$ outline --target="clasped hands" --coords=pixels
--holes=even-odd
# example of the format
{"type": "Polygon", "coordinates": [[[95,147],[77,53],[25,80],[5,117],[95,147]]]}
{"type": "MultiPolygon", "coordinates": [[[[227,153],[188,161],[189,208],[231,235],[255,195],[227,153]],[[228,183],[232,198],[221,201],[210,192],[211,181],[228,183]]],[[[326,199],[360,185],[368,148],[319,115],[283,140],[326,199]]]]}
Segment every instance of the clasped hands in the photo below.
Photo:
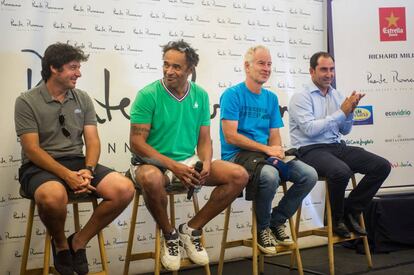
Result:
{"type": "Polygon", "coordinates": [[[171,170],[176,177],[188,188],[192,187],[193,188],[197,186],[198,185],[204,185],[205,182],[210,173],[210,163],[205,161],[203,163],[203,169],[199,174],[193,167],[177,162],[176,162],[174,166],[171,170]]]}
{"type": "Polygon", "coordinates": [[[353,91],[349,97],[347,97],[341,105],[341,110],[347,115],[348,115],[353,112],[358,105],[360,100],[365,96],[365,94],[359,93],[358,93],[355,91],[353,91]]]}
{"type": "Polygon", "coordinates": [[[69,186],[74,192],[76,194],[87,193],[89,194],[96,190],[96,188],[90,184],[93,177],[90,171],[86,169],[82,169],[78,171],[70,171],[65,179],[66,182],[69,186]]]}

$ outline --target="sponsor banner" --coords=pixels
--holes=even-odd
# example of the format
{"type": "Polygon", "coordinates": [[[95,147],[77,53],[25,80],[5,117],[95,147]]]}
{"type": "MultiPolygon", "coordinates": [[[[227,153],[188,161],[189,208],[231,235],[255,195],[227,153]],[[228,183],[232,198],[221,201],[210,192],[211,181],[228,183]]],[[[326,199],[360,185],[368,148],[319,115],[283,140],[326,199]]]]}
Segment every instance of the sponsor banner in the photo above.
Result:
{"type": "MultiPolygon", "coordinates": [[[[22,92],[38,84],[40,80],[41,58],[47,46],[57,41],[80,47],[90,56],[88,62],[82,64],[82,76],[77,82],[77,87],[89,93],[95,105],[102,148],[100,162],[121,171],[125,171],[130,163],[129,142],[129,110],[138,90],[153,81],[162,77],[161,46],[172,40],[184,39],[197,49],[200,56],[200,62],[192,79],[207,90],[210,98],[211,128],[215,158],[220,158],[219,127],[219,98],[224,89],[244,80],[243,57],[248,47],[259,43],[269,47],[273,58],[272,77],[265,86],[278,94],[284,121],[288,126],[286,113],[289,95],[300,88],[309,80],[308,65],[312,53],[325,48],[324,44],[326,32],[323,1],[298,0],[294,1],[277,0],[237,1],[160,1],[148,0],[130,1],[124,0],[88,1],[0,0],[0,27],[2,38],[0,49],[1,68],[0,80],[3,85],[0,95],[2,124],[0,135],[0,176],[3,180],[0,189],[0,215],[3,219],[0,225],[0,274],[18,274],[27,217],[28,201],[20,198],[17,175],[20,159],[20,145],[15,135],[13,118],[15,98],[22,92]]],[[[118,274],[123,268],[129,227],[136,226],[134,250],[154,251],[154,224],[153,219],[141,201],[137,224],[130,225],[131,205],[104,230],[105,244],[109,260],[110,274],[118,274]]],[[[230,238],[250,237],[251,219],[251,203],[238,198],[233,205],[230,238]]],[[[204,227],[208,253],[212,263],[218,260],[224,217],[222,213],[204,227]]],[[[36,216],[28,266],[42,266],[44,227],[36,216]]],[[[318,207],[320,192],[308,198],[304,215],[308,227],[320,225],[323,211],[318,207]]],[[[191,203],[182,196],[176,196],[177,225],[194,216],[191,203]]],[[[91,272],[99,270],[100,259],[95,240],[91,241],[87,250],[91,272]]],[[[153,272],[153,262],[131,265],[130,274],[153,272]]],[[[226,252],[226,257],[243,257],[251,254],[247,249],[233,249],[226,252]]],[[[199,194],[200,206],[205,205],[213,188],[203,188],[199,194]]],[[[82,206],[81,224],[85,224],[91,213],[91,206],[82,206]]],[[[71,212],[69,207],[66,235],[73,233],[71,212]]],[[[281,131],[284,143],[289,144],[288,128],[281,131]]]]}
{"type": "Polygon", "coordinates": [[[383,186],[390,187],[394,185],[414,185],[414,171],[410,166],[414,152],[414,146],[411,146],[414,130],[414,125],[411,120],[414,107],[414,73],[412,69],[414,60],[414,31],[413,24],[408,24],[414,20],[414,2],[402,0],[382,1],[334,0],[332,4],[335,64],[337,89],[349,96],[354,90],[365,94],[354,113],[355,119],[353,130],[343,139],[349,144],[364,147],[370,151],[389,160],[394,169],[383,186]],[[344,37],[353,37],[348,42],[344,42],[344,37]]]}

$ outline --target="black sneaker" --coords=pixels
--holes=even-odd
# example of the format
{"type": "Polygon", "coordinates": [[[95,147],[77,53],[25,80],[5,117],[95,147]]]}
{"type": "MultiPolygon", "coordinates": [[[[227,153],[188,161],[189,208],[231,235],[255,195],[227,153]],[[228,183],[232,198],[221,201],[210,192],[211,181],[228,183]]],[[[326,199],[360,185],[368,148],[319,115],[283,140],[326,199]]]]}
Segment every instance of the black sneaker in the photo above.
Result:
{"type": "Polygon", "coordinates": [[[289,239],[291,238],[285,233],[285,228],[287,227],[283,224],[281,225],[273,227],[270,227],[271,230],[277,243],[284,246],[288,246],[293,244],[293,241],[289,239]]]}
{"type": "Polygon", "coordinates": [[[79,275],[84,275],[88,273],[89,271],[87,258],[86,253],[86,249],[79,249],[75,252],[73,249],[72,244],[73,238],[76,233],[77,232],[75,232],[67,238],[67,239],[72,257],[73,263],[73,268],[75,272],[79,275]]]}
{"type": "Polygon", "coordinates": [[[52,250],[55,269],[62,275],[73,275],[74,273],[73,265],[72,256],[69,249],[63,250],[56,252],[55,244],[54,243],[54,239],[51,239],[52,250]]]}
{"type": "Polygon", "coordinates": [[[258,246],[260,250],[261,251],[266,254],[275,254],[277,253],[276,246],[276,241],[275,241],[270,229],[269,228],[265,228],[267,229],[261,230],[258,233],[257,240],[258,238],[258,246]]]}

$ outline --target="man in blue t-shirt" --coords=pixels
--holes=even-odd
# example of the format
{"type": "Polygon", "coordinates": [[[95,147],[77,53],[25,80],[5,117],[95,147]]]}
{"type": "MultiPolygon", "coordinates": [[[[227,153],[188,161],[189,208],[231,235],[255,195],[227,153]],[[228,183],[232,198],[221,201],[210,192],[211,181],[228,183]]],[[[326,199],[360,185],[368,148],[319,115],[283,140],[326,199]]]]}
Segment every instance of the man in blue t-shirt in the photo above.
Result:
{"type": "MultiPolygon", "coordinates": [[[[221,126],[220,131],[222,160],[234,161],[241,150],[257,152],[262,152],[268,156],[283,159],[285,155],[279,130],[283,125],[279,109],[278,97],[272,92],[262,87],[270,78],[272,62],[269,50],[263,46],[257,46],[249,49],[245,56],[244,66],[246,74],[246,81],[229,88],[224,92],[220,99],[221,115],[221,126]]],[[[272,165],[264,165],[260,173],[256,196],[256,214],[258,226],[258,237],[259,249],[265,253],[276,254],[276,244],[287,245],[291,244],[289,237],[285,232],[285,223],[296,211],[304,198],[314,186],[317,180],[317,173],[312,167],[298,160],[293,160],[287,163],[289,170],[288,180],[294,183],[286,194],[275,208],[271,209],[273,199],[280,182],[279,171],[272,165]]]]}

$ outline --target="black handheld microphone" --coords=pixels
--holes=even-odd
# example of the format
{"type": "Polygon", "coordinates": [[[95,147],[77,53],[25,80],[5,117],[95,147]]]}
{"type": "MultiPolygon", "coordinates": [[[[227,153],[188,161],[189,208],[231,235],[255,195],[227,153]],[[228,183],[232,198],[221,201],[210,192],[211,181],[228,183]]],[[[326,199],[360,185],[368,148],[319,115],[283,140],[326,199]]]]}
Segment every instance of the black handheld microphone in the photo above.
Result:
{"type": "MultiPolygon", "coordinates": [[[[203,162],[201,161],[197,161],[194,167],[195,171],[197,171],[199,174],[203,169],[203,162]]],[[[187,198],[189,201],[192,197],[195,189],[194,187],[190,187],[187,193],[187,198]]]]}

